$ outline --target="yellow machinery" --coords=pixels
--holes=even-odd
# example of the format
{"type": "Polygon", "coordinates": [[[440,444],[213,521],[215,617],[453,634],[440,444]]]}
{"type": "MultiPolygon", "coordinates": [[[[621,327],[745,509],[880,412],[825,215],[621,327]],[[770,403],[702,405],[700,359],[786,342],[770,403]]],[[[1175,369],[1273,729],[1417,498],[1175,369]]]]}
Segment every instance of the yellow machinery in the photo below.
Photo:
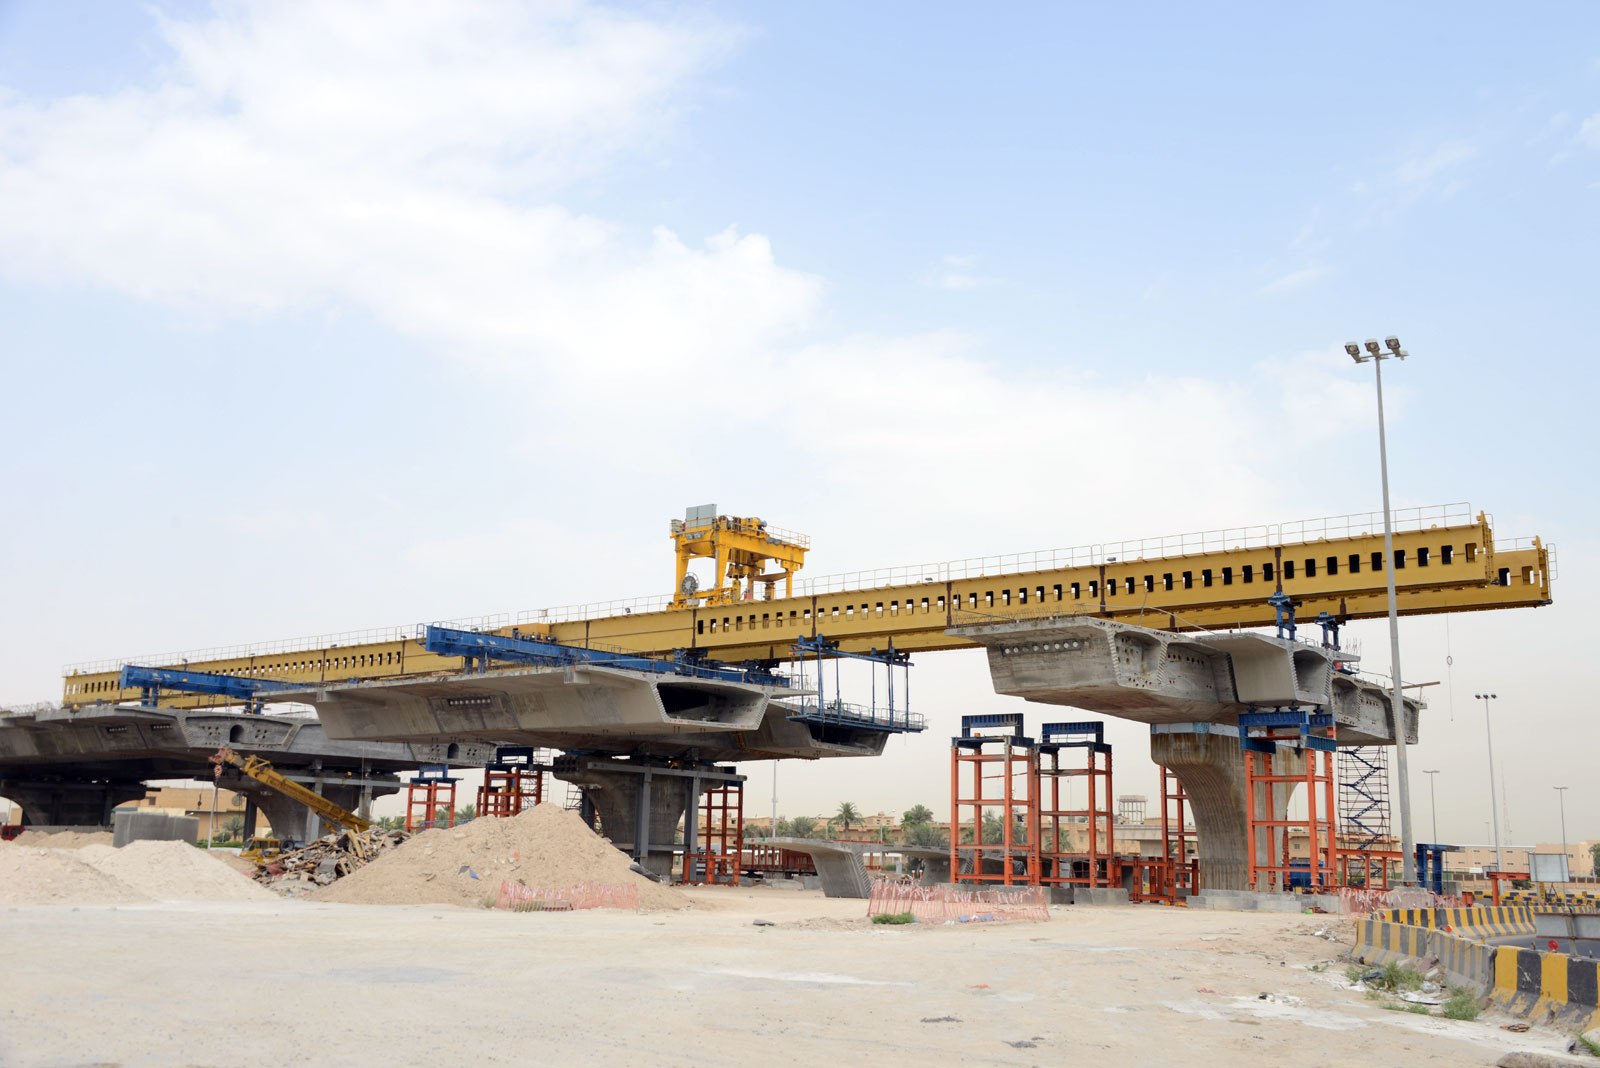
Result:
{"type": "MultiPolygon", "coordinates": [[[[342,829],[357,833],[368,830],[373,826],[372,822],[335,804],[274,770],[270,763],[256,756],[242,757],[227,747],[223,747],[211,758],[219,773],[223,764],[231,765],[247,776],[308,807],[325,821],[342,829]]],[[[259,844],[270,840],[256,840],[259,844]]],[[[262,848],[258,853],[266,854],[262,848]]]]}
{"type": "Polygon", "coordinates": [[[243,859],[263,863],[283,853],[282,841],[278,838],[268,837],[252,837],[243,843],[239,856],[243,859]]]}
{"type": "Polygon", "coordinates": [[[770,528],[765,520],[717,515],[715,504],[687,509],[685,520],[673,520],[671,530],[676,552],[676,578],[671,608],[722,606],[754,600],[756,583],[763,584],[764,600],[772,601],[776,582],[783,580],[785,598],[793,595],[793,574],[802,568],[810,540],[806,536],[770,528]],[[700,591],[696,578],[687,571],[691,560],[698,558],[714,559],[714,588],[700,591]],[[766,562],[775,563],[777,570],[764,574],[766,562]]]}
{"type": "MultiPolygon", "coordinates": [[[[1044,616],[1086,615],[1172,630],[1272,626],[1277,616],[1267,598],[1278,592],[1292,598],[1303,621],[1325,612],[1341,621],[1380,618],[1388,613],[1382,512],[869,572],[813,580],[797,595],[792,582],[808,547],[804,538],[772,531],[761,520],[701,515],[673,524],[679,591],[669,599],[542,610],[483,622],[476,629],[658,656],[685,652],[717,662],[792,660],[795,640],[823,636],[850,653],[892,647],[907,652],[974,647],[947,630],[956,625],[1044,616]],[[719,587],[705,592],[686,589],[687,563],[698,556],[717,560],[719,587]],[[783,596],[747,600],[757,582],[770,590],[782,577],[783,596]],[[768,560],[779,570],[762,574],[768,560]]],[[[1488,517],[1461,504],[1397,511],[1393,566],[1399,612],[1412,615],[1549,605],[1553,552],[1538,539],[1498,544],[1488,517]]],[[[183,659],[189,670],[304,684],[460,672],[462,658],[425,651],[408,627],[325,639],[215,651],[183,659]]],[[[70,707],[140,699],[140,690],[121,687],[119,663],[68,669],[62,701],[70,707]]],[[[158,702],[178,708],[238,703],[215,695],[163,692],[158,702]]]]}

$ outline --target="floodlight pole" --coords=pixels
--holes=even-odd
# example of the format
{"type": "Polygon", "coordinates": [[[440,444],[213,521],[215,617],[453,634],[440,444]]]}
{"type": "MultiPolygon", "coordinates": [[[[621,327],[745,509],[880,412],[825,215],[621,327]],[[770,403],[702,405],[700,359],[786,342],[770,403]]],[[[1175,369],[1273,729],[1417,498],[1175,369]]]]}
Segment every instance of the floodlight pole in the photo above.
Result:
{"type": "MultiPolygon", "coordinates": [[[[1380,463],[1385,532],[1385,567],[1391,652],[1392,692],[1391,719],[1396,745],[1402,852],[1402,883],[1416,883],[1415,840],[1412,833],[1405,714],[1402,685],[1393,541],[1393,526],[1387,465],[1386,440],[1381,373],[1381,362],[1389,357],[1373,340],[1366,343],[1368,355],[1362,356],[1353,344],[1345,347],[1358,363],[1372,361],[1375,369],[1380,448],[1380,463]]],[[[1391,338],[1389,348],[1393,354],[1403,359],[1407,353],[1400,349],[1398,341],[1391,338]]]]}
{"type": "Polygon", "coordinates": [[[1498,821],[1498,808],[1495,794],[1492,737],[1490,721],[1490,702],[1497,698],[1497,694],[1479,694],[1474,696],[1485,702],[1486,743],[1488,750],[1491,810],[1494,832],[1494,842],[1496,853],[1496,871],[1504,871],[1504,866],[1501,848],[1498,821]]]}
{"type": "MultiPolygon", "coordinates": [[[[1566,786],[1557,786],[1553,788],[1558,792],[1558,797],[1560,801],[1561,824],[1562,844],[1563,856],[1566,857],[1568,848],[1565,824],[1564,809],[1564,794],[1568,787],[1566,786]]],[[[1571,872],[1569,867],[1569,876],[1570,878],[1571,872]]]]}
{"type": "Polygon", "coordinates": [[[1437,828],[1437,815],[1435,786],[1436,782],[1435,776],[1439,773],[1439,769],[1424,770],[1430,781],[1430,808],[1432,815],[1433,843],[1438,844],[1440,840],[1437,828]]]}

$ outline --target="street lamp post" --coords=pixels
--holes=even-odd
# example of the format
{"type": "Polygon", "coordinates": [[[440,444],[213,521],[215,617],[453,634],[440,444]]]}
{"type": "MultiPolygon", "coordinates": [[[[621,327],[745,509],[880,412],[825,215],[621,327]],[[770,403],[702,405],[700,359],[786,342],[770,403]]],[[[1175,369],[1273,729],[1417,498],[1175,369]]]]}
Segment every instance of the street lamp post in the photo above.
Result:
{"type": "Polygon", "coordinates": [[[1437,815],[1435,785],[1436,781],[1434,777],[1439,773],[1439,768],[1430,770],[1424,770],[1424,774],[1429,776],[1430,788],[1430,806],[1432,817],[1433,838],[1432,842],[1437,845],[1440,841],[1437,828],[1437,815]]]}
{"type": "MultiPolygon", "coordinates": [[[[1558,792],[1558,798],[1560,799],[1561,829],[1563,857],[1566,857],[1568,849],[1564,813],[1564,794],[1568,787],[1566,786],[1557,786],[1553,788],[1558,792]]],[[[1571,875],[1570,862],[1569,857],[1569,876],[1571,875]]]]}
{"type": "Polygon", "coordinates": [[[1400,810],[1402,857],[1402,883],[1416,883],[1415,842],[1411,827],[1409,780],[1398,626],[1398,613],[1394,573],[1393,525],[1388,479],[1381,371],[1381,362],[1392,357],[1403,360],[1408,356],[1396,336],[1385,337],[1383,346],[1375,339],[1368,339],[1363,346],[1352,342],[1345,344],[1345,351],[1358,363],[1373,362],[1376,376],[1382,491],[1384,514],[1386,579],[1391,652],[1392,689],[1391,724],[1395,736],[1400,810]]]}
{"type": "Polygon", "coordinates": [[[1497,694],[1475,694],[1475,698],[1485,701],[1485,714],[1486,740],[1488,748],[1491,809],[1494,831],[1494,842],[1496,853],[1496,870],[1504,870],[1500,841],[1498,819],[1498,809],[1495,794],[1492,737],[1490,722],[1490,702],[1497,698],[1497,694]]]}

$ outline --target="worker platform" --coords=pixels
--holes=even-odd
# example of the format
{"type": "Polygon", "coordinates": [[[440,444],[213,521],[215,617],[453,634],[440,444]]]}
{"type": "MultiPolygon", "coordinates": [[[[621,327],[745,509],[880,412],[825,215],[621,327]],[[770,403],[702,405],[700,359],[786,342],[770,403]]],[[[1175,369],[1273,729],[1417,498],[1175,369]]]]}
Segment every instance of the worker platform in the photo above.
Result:
{"type": "MultiPolygon", "coordinates": [[[[287,776],[354,808],[363,798],[395,792],[402,785],[396,773],[428,762],[480,768],[493,756],[494,745],[471,742],[378,742],[333,738],[313,716],[267,715],[222,711],[99,705],[81,709],[43,708],[0,714],[0,793],[23,806],[25,823],[40,825],[108,825],[115,805],[143,797],[150,780],[212,778],[211,756],[222,746],[267,758],[287,776]]],[[[301,828],[304,811],[247,779],[229,775],[223,785],[258,803],[276,828],[301,828]]]]}

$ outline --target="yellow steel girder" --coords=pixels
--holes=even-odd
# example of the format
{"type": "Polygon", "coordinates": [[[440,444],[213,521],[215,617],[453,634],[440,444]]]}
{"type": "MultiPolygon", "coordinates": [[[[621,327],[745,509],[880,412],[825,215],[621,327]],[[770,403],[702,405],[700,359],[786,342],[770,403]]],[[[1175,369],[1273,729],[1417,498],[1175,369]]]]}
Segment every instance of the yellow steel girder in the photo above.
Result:
{"type": "MultiPolygon", "coordinates": [[[[717,661],[789,660],[795,639],[822,634],[852,652],[893,646],[908,651],[964,648],[971,643],[944,633],[952,625],[1050,615],[1089,614],[1166,629],[1251,627],[1275,622],[1267,597],[1280,590],[1295,599],[1302,623],[1325,611],[1342,620],[1382,617],[1387,608],[1382,536],[1365,532],[1302,542],[1044,568],[997,569],[994,574],[948,576],[714,606],[600,614],[519,627],[572,644],[610,647],[653,656],[691,649],[717,661]]],[[[1395,576],[1399,612],[1410,615],[1538,606],[1551,603],[1549,551],[1535,538],[1528,547],[1496,551],[1488,521],[1481,516],[1474,522],[1395,533],[1395,576]]],[[[186,660],[189,669],[311,683],[459,671],[462,660],[429,653],[395,631],[384,639],[284,648],[186,660]]],[[[62,699],[70,706],[137,699],[138,692],[119,690],[117,669],[96,667],[67,671],[62,699]]],[[[224,698],[173,694],[164,704],[193,707],[227,703],[224,698]]]]}

